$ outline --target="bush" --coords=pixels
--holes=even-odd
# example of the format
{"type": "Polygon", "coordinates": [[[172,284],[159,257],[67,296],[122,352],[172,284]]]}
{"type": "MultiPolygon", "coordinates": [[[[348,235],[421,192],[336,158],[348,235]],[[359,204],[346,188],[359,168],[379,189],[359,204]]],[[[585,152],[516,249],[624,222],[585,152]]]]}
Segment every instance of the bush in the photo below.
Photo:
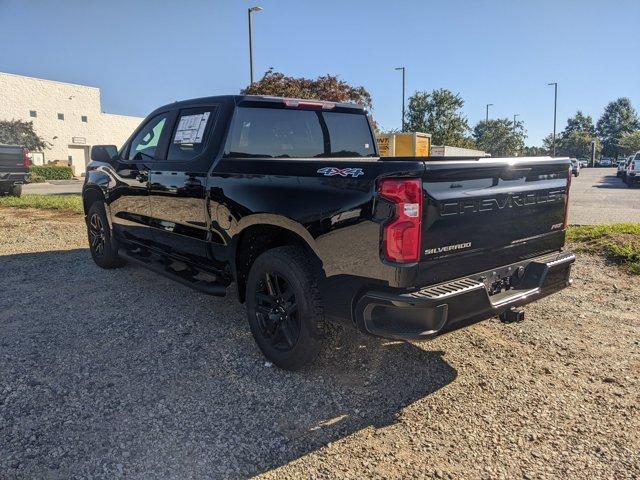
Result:
{"type": "Polygon", "coordinates": [[[30,183],[42,183],[46,181],[46,180],[44,177],[37,173],[34,173],[32,170],[30,175],[29,182],[30,183]]]}
{"type": "Polygon", "coordinates": [[[60,180],[73,179],[73,172],[71,167],[65,166],[32,166],[29,173],[45,180],[60,180]]]}

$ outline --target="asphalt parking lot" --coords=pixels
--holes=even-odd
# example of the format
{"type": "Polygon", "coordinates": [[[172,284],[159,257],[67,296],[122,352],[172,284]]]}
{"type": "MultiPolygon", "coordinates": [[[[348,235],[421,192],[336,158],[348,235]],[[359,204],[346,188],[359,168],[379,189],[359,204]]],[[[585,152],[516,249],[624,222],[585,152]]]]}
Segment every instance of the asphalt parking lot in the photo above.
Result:
{"type": "Polygon", "coordinates": [[[640,478],[640,381],[640,286],[636,279],[596,257],[580,256],[574,271],[574,287],[527,307],[527,319],[521,324],[504,325],[494,319],[425,343],[394,342],[363,335],[348,328],[331,340],[317,364],[299,373],[284,372],[266,364],[249,333],[243,308],[231,291],[227,298],[210,298],[133,265],[110,271],[98,269],[90,259],[82,217],[58,212],[0,208],[0,479],[69,478],[245,478],[256,475],[272,478],[640,478]]]}
{"type": "Polygon", "coordinates": [[[26,194],[49,195],[68,194],[79,194],[82,190],[83,180],[73,179],[75,180],[62,180],[28,184],[23,186],[23,193],[26,194]]]}
{"type": "Polygon", "coordinates": [[[574,225],[603,224],[634,222],[640,222],[640,188],[630,188],[616,177],[616,168],[582,168],[578,177],[573,177],[570,196],[569,223],[574,225]]]}

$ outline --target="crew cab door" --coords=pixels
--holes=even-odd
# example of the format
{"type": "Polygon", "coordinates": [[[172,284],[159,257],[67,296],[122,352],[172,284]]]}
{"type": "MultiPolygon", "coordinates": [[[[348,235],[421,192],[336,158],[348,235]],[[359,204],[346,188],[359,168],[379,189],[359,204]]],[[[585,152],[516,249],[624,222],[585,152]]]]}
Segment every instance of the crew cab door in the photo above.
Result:
{"type": "Polygon", "coordinates": [[[156,115],[142,125],[128,145],[124,148],[116,167],[116,185],[112,188],[109,198],[113,229],[116,237],[148,246],[153,243],[153,235],[151,229],[151,214],[148,194],[149,176],[149,171],[158,158],[166,148],[167,139],[173,118],[173,114],[169,112],[156,115]]]}
{"type": "Polygon", "coordinates": [[[155,245],[164,252],[197,263],[202,263],[207,257],[207,248],[209,225],[205,202],[207,172],[212,161],[208,147],[212,128],[216,121],[219,106],[210,105],[201,107],[182,109],[176,112],[176,122],[168,139],[166,156],[155,163],[149,174],[149,186],[150,202],[155,245]]]}

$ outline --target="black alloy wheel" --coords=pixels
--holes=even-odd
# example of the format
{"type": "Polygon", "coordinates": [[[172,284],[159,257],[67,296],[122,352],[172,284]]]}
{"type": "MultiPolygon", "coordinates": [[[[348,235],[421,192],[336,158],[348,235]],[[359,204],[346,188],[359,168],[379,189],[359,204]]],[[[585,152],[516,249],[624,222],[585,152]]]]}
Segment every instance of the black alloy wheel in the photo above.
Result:
{"type": "Polygon", "coordinates": [[[99,257],[103,257],[105,252],[106,236],[104,224],[98,212],[94,212],[90,217],[88,226],[89,234],[90,246],[94,253],[99,257]]]}
{"type": "Polygon", "coordinates": [[[107,269],[116,268],[121,266],[125,263],[118,255],[118,245],[112,234],[107,218],[103,202],[94,202],[89,208],[87,214],[87,230],[90,253],[94,261],[99,267],[107,269]]]}
{"type": "Polygon", "coordinates": [[[285,352],[291,350],[297,342],[300,334],[300,321],[295,293],[284,276],[276,272],[265,272],[264,277],[259,283],[255,292],[255,311],[257,323],[264,338],[269,340],[274,349],[285,352]]]}
{"type": "Polygon", "coordinates": [[[311,363],[319,353],[324,335],[324,307],[319,287],[320,271],[303,248],[296,246],[283,246],[271,249],[259,255],[250,268],[246,284],[246,301],[248,322],[256,343],[266,358],[278,367],[289,370],[296,370],[311,363]]]}

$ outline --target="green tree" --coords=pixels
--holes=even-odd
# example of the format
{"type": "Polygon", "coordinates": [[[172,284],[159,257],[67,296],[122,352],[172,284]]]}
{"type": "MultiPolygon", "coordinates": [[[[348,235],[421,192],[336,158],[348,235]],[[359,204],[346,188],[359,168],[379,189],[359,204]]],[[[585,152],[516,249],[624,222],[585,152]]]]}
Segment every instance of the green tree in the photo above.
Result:
{"type": "Polygon", "coordinates": [[[600,156],[602,149],[602,144],[597,138],[584,131],[574,131],[567,134],[562,134],[557,140],[556,154],[559,156],[566,156],[574,158],[580,158],[587,159],[591,157],[591,142],[596,141],[596,157],[600,156]]]}
{"type": "Polygon", "coordinates": [[[329,75],[321,76],[314,79],[287,76],[270,68],[260,80],[250,85],[241,91],[242,94],[253,95],[265,95],[309,99],[315,99],[339,102],[352,102],[360,104],[368,108],[372,108],[372,99],[368,91],[362,86],[352,86],[341,80],[337,76],[329,75]]]}
{"type": "Polygon", "coordinates": [[[625,97],[621,97],[607,105],[603,114],[597,122],[597,132],[603,146],[602,153],[605,156],[616,158],[624,153],[619,144],[622,137],[626,134],[632,133],[640,128],[640,122],[636,113],[629,99],[625,97]]]}
{"type": "Polygon", "coordinates": [[[474,128],[473,135],[478,148],[498,157],[505,156],[512,156],[520,154],[524,149],[524,141],[526,134],[522,124],[519,122],[515,125],[511,120],[504,118],[502,119],[494,119],[479,122],[474,128]]]}
{"type": "Polygon", "coordinates": [[[522,151],[522,155],[525,156],[544,156],[548,155],[548,150],[543,147],[533,146],[525,146],[522,151]]]}
{"type": "Polygon", "coordinates": [[[619,142],[619,146],[621,150],[623,155],[627,156],[635,153],[640,151],[640,130],[635,132],[626,134],[622,136],[619,142]]]}
{"type": "Polygon", "coordinates": [[[584,132],[588,133],[591,137],[595,137],[596,132],[592,117],[588,115],[583,114],[579,109],[575,115],[567,120],[567,125],[562,133],[564,135],[568,135],[573,132],[584,132]]]}
{"type": "Polygon", "coordinates": [[[463,147],[473,147],[473,141],[468,138],[469,126],[467,120],[460,111],[464,104],[464,100],[457,94],[445,89],[438,89],[431,92],[417,91],[410,97],[405,121],[407,131],[414,132],[423,132],[432,134],[432,145],[445,145],[463,147]]]}
{"type": "Polygon", "coordinates": [[[41,151],[49,148],[51,144],[47,142],[35,133],[32,122],[26,122],[19,120],[12,120],[8,121],[0,121],[0,144],[20,145],[27,148],[31,151],[41,151]]]}
{"type": "MultiPolygon", "coordinates": [[[[554,135],[550,134],[544,138],[542,143],[543,143],[542,149],[545,150],[547,155],[552,155],[553,149],[553,136],[554,135]]],[[[557,150],[558,141],[558,137],[556,137],[556,148],[557,150]]]]}

